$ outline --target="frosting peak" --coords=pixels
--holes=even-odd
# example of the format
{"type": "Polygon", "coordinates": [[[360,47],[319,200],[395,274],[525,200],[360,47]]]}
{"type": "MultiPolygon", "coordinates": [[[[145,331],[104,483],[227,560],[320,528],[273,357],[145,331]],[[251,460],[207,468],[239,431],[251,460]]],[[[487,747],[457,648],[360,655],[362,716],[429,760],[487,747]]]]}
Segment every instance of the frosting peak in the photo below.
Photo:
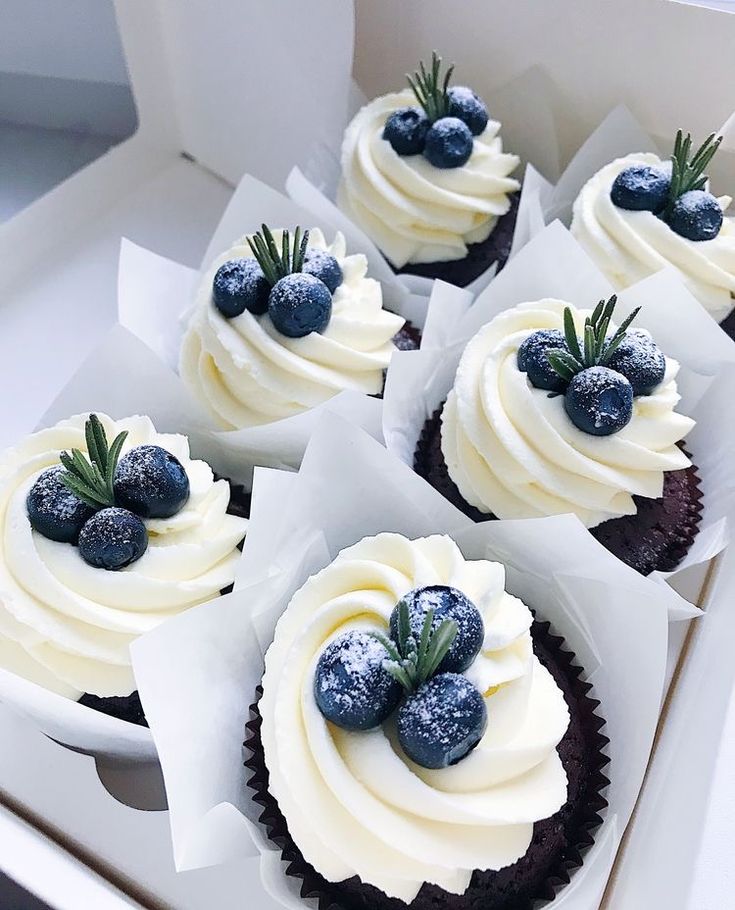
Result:
{"type": "MultiPolygon", "coordinates": [[[[564,301],[544,299],[519,305],[498,315],[471,340],[464,351],[442,415],[442,449],[451,478],[467,503],[501,518],[527,518],[574,512],[588,528],[608,519],[637,512],[633,495],[657,498],[662,494],[664,472],[685,468],[691,463],[677,444],[693,426],[693,420],[674,411],[680,398],[675,379],[680,365],[667,357],[663,382],[650,394],[634,398],[632,419],[621,431],[609,436],[592,436],[577,428],[566,414],[562,397],[534,387],[517,365],[518,347],[535,330],[562,327],[564,301]]],[[[583,326],[588,311],[573,312],[578,330],[583,326]]]]}
{"type": "MultiPolygon", "coordinates": [[[[666,168],[667,164],[654,154],[636,153],[615,160],[598,171],[583,187],[574,204],[571,232],[617,289],[622,289],[667,266],[675,267],[691,292],[717,321],[721,321],[732,311],[735,292],[735,219],[726,217],[717,236],[710,240],[691,240],[677,234],[660,218],[648,211],[631,211],[617,207],[609,197],[614,180],[626,168],[637,163],[666,168]]],[[[721,197],[719,201],[723,210],[730,206],[730,197],[721,197]]]]}
{"type": "Polygon", "coordinates": [[[377,98],[360,110],[346,130],[342,148],[342,180],[339,191],[339,205],[371,238],[398,269],[407,264],[457,260],[467,255],[467,244],[484,241],[491,233],[498,218],[510,210],[510,195],[519,189],[520,183],[510,176],[520,162],[517,156],[503,152],[499,121],[490,120],[482,133],[474,137],[472,155],[463,167],[446,169],[436,168],[421,155],[400,156],[382,136],[386,120],[395,110],[417,104],[410,89],[377,98]]]}
{"type": "MultiPolygon", "coordinates": [[[[253,427],[294,416],[319,405],[346,389],[371,395],[381,392],[384,372],[395,349],[392,340],[405,320],[383,309],[380,283],[367,276],[367,260],[363,254],[347,254],[343,235],[338,233],[329,245],[318,228],[309,231],[308,249],[329,251],[342,268],[343,280],[332,296],[332,317],[323,333],[313,332],[301,338],[290,338],[278,332],[267,315],[256,316],[247,311],[232,319],[225,319],[212,302],[212,281],[219,267],[229,260],[253,257],[245,236],[217,259],[204,276],[184,338],[180,359],[180,374],[219,426],[225,430],[253,427]]],[[[273,231],[276,243],[280,246],[282,231],[273,231]]]]}
{"type": "Polygon", "coordinates": [[[388,533],[365,539],[340,553],[333,563],[309,579],[294,596],[276,627],[274,640],[267,654],[261,704],[262,737],[272,792],[304,857],[327,879],[338,882],[354,875],[409,903],[425,881],[455,893],[464,893],[474,869],[498,869],[517,861],[529,848],[534,822],[554,814],[566,801],[567,779],[555,749],[569,725],[569,712],[559,688],[531,651],[531,613],[522,602],[504,591],[504,567],[489,561],[466,561],[452,540],[442,535],[414,540],[388,533]],[[447,584],[462,590],[481,611],[486,632],[482,650],[466,675],[484,696],[489,718],[487,730],[475,749],[456,766],[431,771],[411,763],[399,748],[392,722],[368,732],[348,732],[327,722],[315,702],[313,680],[317,660],[328,642],[349,629],[386,632],[391,611],[408,590],[431,584],[447,584]]]}

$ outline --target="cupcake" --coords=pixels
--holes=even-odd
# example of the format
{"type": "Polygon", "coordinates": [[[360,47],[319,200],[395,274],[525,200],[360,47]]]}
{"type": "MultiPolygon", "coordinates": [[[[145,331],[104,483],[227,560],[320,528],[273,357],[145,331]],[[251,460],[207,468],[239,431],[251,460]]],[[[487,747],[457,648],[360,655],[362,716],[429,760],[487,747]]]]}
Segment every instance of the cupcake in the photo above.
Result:
{"type": "Polygon", "coordinates": [[[421,62],[419,72],[408,78],[410,88],[375,99],[360,110],[346,129],[341,152],[342,177],[338,192],[338,205],[375,243],[396,271],[441,279],[465,287],[494,264],[501,269],[509,256],[517,213],[519,182],[511,176],[519,164],[519,157],[503,152],[499,122],[490,119],[486,106],[470,87],[450,86],[453,64],[442,76],[440,59],[434,52],[428,72],[421,62]]]}
{"type": "Polygon", "coordinates": [[[215,477],[206,462],[192,459],[186,436],[158,433],[148,417],[135,416],[119,420],[93,415],[79,415],[32,434],[0,456],[0,521],[3,529],[0,550],[0,662],[2,666],[63,696],[125,720],[144,724],[128,647],[139,636],[181,612],[218,596],[232,585],[246,526],[247,502],[242,491],[215,477]]]}
{"type": "Polygon", "coordinates": [[[381,284],[367,275],[367,260],[362,254],[348,254],[340,232],[329,245],[319,229],[291,234],[288,230],[272,231],[264,224],[261,232],[242,238],[214,262],[203,280],[185,333],[180,354],[180,375],[215,422],[223,430],[253,428],[304,413],[346,390],[380,396],[391,356],[397,348],[417,347],[420,337],[415,328],[382,307],[381,284]]]}
{"type": "Polygon", "coordinates": [[[263,807],[261,821],[289,864],[287,874],[303,878],[301,894],[319,899],[320,908],[472,908],[530,907],[535,898],[549,898],[581,861],[580,850],[592,843],[591,833],[600,821],[604,737],[597,732],[602,725],[569,654],[520,600],[504,591],[504,566],[487,560],[467,561],[451,538],[439,535],[411,540],[398,534],[383,533],[347,548],[296,592],[281,617],[266,658],[260,698],[247,742],[255,798],[263,807]]]}
{"type": "Polygon", "coordinates": [[[678,363],[661,352],[648,332],[630,327],[637,310],[617,328],[612,320],[616,300],[614,296],[591,311],[577,310],[554,298],[523,303],[496,316],[471,339],[461,357],[452,388],[444,404],[426,421],[415,453],[414,468],[474,521],[492,518],[517,519],[574,513],[606,547],[641,573],[674,570],[691,546],[702,514],[697,471],[680,443],[694,425],[691,419],[676,412],[678,363]]]}
{"type": "Polygon", "coordinates": [[[692,156],[690,135],[683,138],[679,130],[670,162],[664,162],[656,154],[636,153],[615,160],[601,169],[585,184],[574,203],[571,231],[599,268],[618,290],[624,288],[666,266],[676,269],[685,284],[707,311],[733,335],[735,322],[726,318],[733,312],[735,289],[735,219],[722,215],[732,201],[730,196],[716,197],[708,191],[707,168],[721,141],[712,134],[692,156]]]}

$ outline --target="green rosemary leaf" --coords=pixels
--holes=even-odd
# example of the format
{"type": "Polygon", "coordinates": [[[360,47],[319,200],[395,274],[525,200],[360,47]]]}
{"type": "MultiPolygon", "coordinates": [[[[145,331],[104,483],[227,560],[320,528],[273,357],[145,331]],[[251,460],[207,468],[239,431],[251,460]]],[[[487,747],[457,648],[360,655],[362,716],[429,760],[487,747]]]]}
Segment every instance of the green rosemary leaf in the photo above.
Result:
{"type": "Polygon", "coordinates": [[[572,312],[569,307],[565,307],[563,316],[564,334],[566,342],[570,352],[577,360],[581,361],[582,357],[572,312]]]}
{"type": "Polygon", "coordinates": [[[107,454],[107,441],[105,431],[97,415],[92,413],[85,424],[85,437],[89,456],[91,461],[100,465],[101,470],[105,471],[107,454]]]}
{"type": "Polygon", "coordinates": [[[547,358],[550,364],[557,374],[567,381],[571,381],[577,372],[581,371],[581,365],[563,349],[552,349],[547,352],[547,358]]]}
{"type": "Polygon", "coordinates": [[[591,324],[586,324],[584,332],[584,358],[583,362],[585,367],[592,367],[595,363],[595,350],[596,342],[594,329],[591,324]]]}
{"type": "Polygon", "coordinates": [[[454,64],[450,65],[442,77],[442,58],[433,50],[431,60],[431,64],[428,71],[423,61],[419,62],[418,70],[411,75],[406,76],[408,83],[416,98],[431,123],[447,115],[449,108],[449,98],[447,93],[452,75],[454,71],[454,64]]]}
{"type": "Polygon", "coordinates": [[[601,299],[595,307],[593,311],[591,316],[589,317],[592,324],[596,324],[600,318],[602,314],[606,304],[605,299],[601,299]]]}
{"type": "Polygon", "coordinates": [[[407,692],[412,692],[414,687],[412,681],[403,666],[398,662],[390,660],[383,661],[383,668],[404,687],[407,692]]]}
{"type": "Polygon", "coordinates": [[[293,270],[291,268],[292,262],[290,246],[290,233],[285,229],[282,234],[282,248],[281,259],[285,273],[289,273],[293,270]]]}
{"type": "Polygon", "coordinates": [[[434,615],[434,609],[430,608],[426,614],[423,625],[420,638],[418,652],[418,661],[419,667],[424,662],[428,646],[431,638],[434,615]]]}
{"type": "Polygon", "coordinates": [[[79,449],[71,449],[72,473],[94,488],[96,482],[96,478],[94,472],[94,466],[87,461],[79,449]]]}
{"type": "Polygon", "coordinates": [[[371,636],[383,645],[389,656],[392,661],[401,662],[401,656],[393,641],[387,636],[379,632],[370,632],[371,636]]]}
{"type": "Polygon", "coordinates": [[[424,679],[430,678],[435,672],[449,650],[458,632],[457,623],[452,620],[444,620],[441,624],[435,631],[431,639],[426,659],[427,662],[424,679]]]}
{"type": "Polygon", "coordinates": [[[83,481],[72,474],[67,472],[61,475],[61,482],[75,495],[84,502],[96,509],[104,507],[108,504],[98,497],[83,481]]]}
{"type": "Polygon", "coordinates": [[[595,355],[595,360],[599,363],[606,347],[606,339],[610,321],[610,317],[606,315],[599,324],[596,335],[597,339],[595,355]]]}
{"type": "Polygon", "coordinates": [[[108,451],[105,475],[105,482],[109,490],[112,492],[115,472],[122,447],[128,435],[128,431],[122,431],[114,440],[108,451]]]}

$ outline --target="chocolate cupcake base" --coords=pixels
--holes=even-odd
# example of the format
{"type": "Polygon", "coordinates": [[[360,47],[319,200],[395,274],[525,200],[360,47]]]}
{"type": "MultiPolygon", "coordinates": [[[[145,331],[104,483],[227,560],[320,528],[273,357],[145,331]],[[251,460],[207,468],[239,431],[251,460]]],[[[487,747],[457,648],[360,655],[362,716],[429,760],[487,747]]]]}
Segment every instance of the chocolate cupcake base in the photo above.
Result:
{"type": "Polygon", "coordinates": [[[735,340],[735,309],[720,323],[721,327],[731,339],[735,340]]]}
{"type": "Polygon", "coordinates": [[[409,264],[399,269],[392,267],[397,274],[411,274],[434,279],[440,279],[460,287],[465,287],[496,263],[498,272],[503,268],[509,257],[513,239],[520,197],[520,191],[511,196],[511,205],[507,213],[499,218],[493,230],[485,241],[468,245],[468,253],[463,259],[446,262],[437,262],[417,264],[409,264]]]}
{"type": "MultiPolygon", "coordinates": [[[[79,703],[99,712],[143,727],[148,726],[138,692],[134,692],[127,696],[101,697],[86,693],[81,696],[79,703]]],[[[235,484],[228,480],[231,492],[227,513],[239,517],[248,518],[250,513],[251,494],[247,492],[243,486],[235,484]]],[[[231,585],[221,591],[221,596],[230,593],[234,587],[231,585]]],[[[216,479],[224,479],[216,475],[216,479]]]]}
{"type": "Polygon", "coordinates": [[[259,820],[272,841],[281,848],[287,875],[301,879],[301,895],[305,898],[317,898],[320,910],[406,910],[407,905],[412,910],[530,910],[539,901],[552,901],[558,890],[570,880],[570,873],[582,864],[584,852],[593,844],[593,833],[601,823],[600,812],[608,805],[601,793],[609,782],[602,772],[609,760],[602,752],[609,740],[599,732],[605,721],[595,713],[600,703],[589,696],[591,686],[579,680],[582,671],[574,662],[574,655],[564,648],[562,639],[551,634],[548,623],[534,622],[531,632],[536,654],[555,679],[570,710],[570,725],[557,749],[568,778],[568,801],[556,814],[535,824],[532,841],[525,855],[517,862],[496,872],[475,871],[468,888],[463,895],[450,894],[437,886],[425,884],[410,905],[386,895],[376,887],[363,883],[356,877],[337,883],[328,882],[306,861],[290,836],[286,822],[268,788],[269,777],[260,736],[261,722],[257,701],[252,707],[245,748],[252,754],[244,764],[253,773],[247,784],[254,790],[253,800],[264,808],[259,820]]]}
{"type": "MultiPolygon", "coordinates": [[[[686,469],[664,473],[663,496],[658,499],[635,496],[636,514],[608,520],[590,530],[594,537],[613,554],[644,576],[656,571],[669,572],[676,568],[689,550],[698,531],[702,510],[702,495],[696,466],[692,465],[686,469]]],[[[441,420],[442,404],[426,422],[419,439],[414,457],[414,469],[455,506],[474,521],[492,520],[496,518],[492,513],[486,513],[467,503],[450,477],[441,447],[441,420]]]]}

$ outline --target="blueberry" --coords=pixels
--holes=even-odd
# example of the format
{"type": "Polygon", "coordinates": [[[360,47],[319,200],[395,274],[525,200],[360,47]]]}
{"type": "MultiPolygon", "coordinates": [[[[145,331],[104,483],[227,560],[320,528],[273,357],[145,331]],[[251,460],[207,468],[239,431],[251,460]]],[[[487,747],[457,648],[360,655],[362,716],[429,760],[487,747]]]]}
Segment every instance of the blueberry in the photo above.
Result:
{"type": "Polygon", "coordinates": [[[187,502],[190,492],[189,479],[181,462],[167,450],[155,445],[142,445],[132,449],[121,458],[115,471],[114,486],[115,500],[121,506],[144,518],[167,518],[176,514],[187,502]]]}
{"type": "Polygon", "coordinates": [[[485,104],[472,89],[462,86],[456,86],[449,89],[447,93],[449,100],[449,116],[461,119],[468,127],[473,135],[477,136],[485,130],[489,119],[488,111],[485,104]]]}
{"type": "Polygon", "coordinates": [[[683,194],[675,201],[668,219],[669,225],[674,232],[687,239],[694,241],[711,240],[717,236],[723,223],[723,213],[717,198],[707,191],[701,190],[692,190],[683,194]]]}
{"type": "Polygon", "coordinates": [[[613,183],[611,190],[611,200],[617,206],[626,210],[660,212],[666,204],[668,197],[671,179],[669,173],[662,168],[641,164],[628,167],[620,172],[613,183]]]}
{"type": "Polygon", "coordinates": [[[415,693],[406,698],[398,713],[398,735],[400,744],[407,756],[418,765],[432,769],[445,768],[462,760],[477,744],[484,734],[487,724],[487,710],[483,697],[473,684],[462,675],[453,673],[443,673],[435,676],[420,686],[415,693]]]}
{"type": "Polygon", "coordinates": [[[84,525],[80,532],[78,545],[80,554],[87,563],[95,567],[110,570],[118,570],[127,566],[141,558],[148,546],[148,536],[144,523],[138,516],[123,508],[111,507],[95,513],[84,525]]]}
{"type": "Polygon", "coordinates": [[[666,367],[665,357],[648,333],[643,330],[629,329],[622,341],[615,350],[608,361],[607,366],[626,377],[632,386],[634,396],[649,395],[663,380],[666,367]]]}
{"type": "Polygon", "coordinates": [[[407,107],[394,111],[387,120],[381,137],[388,141],[397,154],[403,156],[417,155],[423,151],[426,135],[430,127],[430,123],[426,115],[421,109],[414,107],[407,107]]]}
{"type": "Polygon", "coordinates": [[[445,620],[453,620],[458,626],[457,634],[448,652],[438,667],[437,672],[461,672],[468,668],[479,652],[484,638],[484,625],[481,615],[475,605],[458,589],[443,585],[432,585],[415,589],[407,593],[393,610],[390,619],[390,633],[393,640],[398,643],[398,626],[400,606],[404,601],[408,608],[410,630],[415,640],[419,642],[426,614],[430,608],[434,608],[433,631],[445,620]]]}
{"type": "Polygon", "coordinates": [[[424,151],[424,155],[429,162],[437,168],[446,169],[461,167],[469,160],[473,149],[473,138],[469,128],[463,121],[456,117],[444,117],[434,122],[426,136],[424,151]]]}
{"type": "Polygon", "coordinates": [[[26,504],[28,517],[32,528],[48,539],[60,542],[76,544],[82,527],[89,518],[95,513],[95,509],[84,502],[68,489],[61,479],[66,470],[63,466],[57,465],[43,471],[35,481],[27,497],[26,504]]]}
{"type": "Polygon", "coordinates": [[[553,349],[568,350],[563,332],[557,329],[542,329],[534,332],[525,339],[519,347],[517,355],[517,362],[519,370],[527,373],[529,380],[534,387],[548,391],[562,393],[566,390],[567,382],[552,367],[548,358],[548,352],[553,349]]]}
{"type": "Polygon", "coordinates": [[[286,276],[278,281],[271,290],[269,301],[269,314],[275,328],[285,336],[295,338],[306,336],[312,332],[322,332],[328,324],[331,316],[332,297],[325,283],[312,275],[301,273],[295,273],[286,276]]]}
{"type": "Polygon", "coordinates": [[[350,730],[368,730],[380,725],[396,707],[401,697],[402,687],[383,667],[383,663],[389,656],[383,644],[372,635],[364,631],[352,630],[341,635],[330,642],[319,657],[314,678],[314,696],[321,713],[330,721],[340,727],[350,730]]]}
{"type": "Polygon", "coordinates": [[[565,409],[572,422],[582,431],[595,436],[606,436],[622,430],[631,420],[633,405],[633,389],[627,378],[614,370],[600,366],[593,366],[578,373],[570,382],[565,397],[565,409]]]}
{"type": "Polygon", "coordinates": [[[325,251],[319,250],[307,250],[302,270],[304,274],[309,274],[321,280],[327,287],[332,295],[343,282],[343,272],[336,258],[325,251]]]}
{"type": "Polygon", "coordinates": [[[267,311],[270,286],[257,262],[250,257],[226,261],[217,271],[214,278],[212,292],[214,304],[224,317],[231,318],[241,315],[246,309],[257,316],[263,314],[267,311]]]}

